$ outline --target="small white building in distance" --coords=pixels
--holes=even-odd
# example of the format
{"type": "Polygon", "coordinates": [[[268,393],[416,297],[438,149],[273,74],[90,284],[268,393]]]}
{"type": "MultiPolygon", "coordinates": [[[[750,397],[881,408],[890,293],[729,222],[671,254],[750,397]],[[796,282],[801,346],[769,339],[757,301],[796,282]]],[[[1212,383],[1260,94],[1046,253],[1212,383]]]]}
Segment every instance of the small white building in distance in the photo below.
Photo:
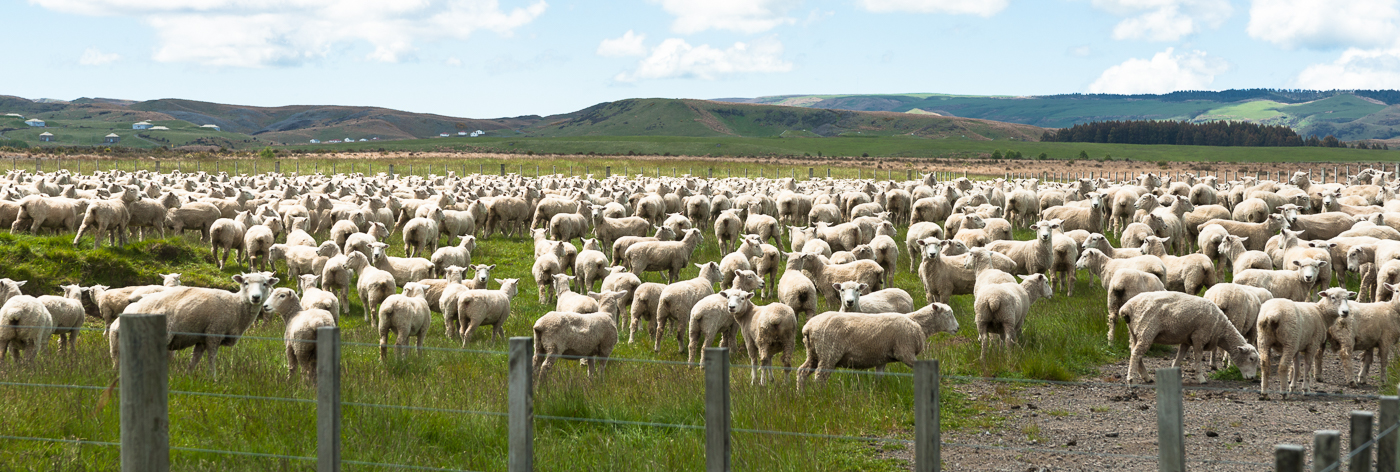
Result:
{"type": "Polygon", "coordinates": [[[40,141],[45,142],[52,142],[54,139],[54,135],[49,132],[44,132],[39,135],[40,141]]]}
{"type": "Polygon", "coordinates": [[[470,134],[471,137],[476,137],[481,136],[485,134],[485,132],[481,130],[476,130],[471,133],[470,134]]]}
{"type": "Polygon", "coordinates": [[[34,127],[46,127],[45,120],[35,119],[29,119],[24,122],[29,126],[34,127]]]}
{"type": "Polygon", "coordinates": [[[120,136],[114,133],[110,133],[104,137],[104,141],[102,141],[106,144],[114,144],[120,142],[120,136]]]}
{"type": "Polygon", "coordinates": [[[132,130],[143,130],[150,129],[154,126],[151,123],[144,121],[132,124],[132,130]]]}
{"type": "Polygon", "coordinates": [[[312,144],[319,144],[320,142],[320,140],[316,139],[310,139],[309,143],[310,142],[312,144]]]}
{"type": "Polygon", "coordinates": [[[449,133],[444,132],[439,134],[439,137],[448,137],[450,136],[449,133]]]}
{"type": "Polygon", "coordinates": [[[221,129],[218,125],[212,124],[204,124],[206,125],[201,125],[201,128],[205,128],[214,130],[215,131],[221,131],[221,129]]]}
{"type": "Polygon", "coordinates": [[[150,130],[169,130],[169,128],[164,126],[153,126],[148,129],[150,130]]]}
{"type": "Polygon", "coordinates": [[[8,113],[4,116],[11,117],[24,118],[23,115],[16,113],[8,113]]]}

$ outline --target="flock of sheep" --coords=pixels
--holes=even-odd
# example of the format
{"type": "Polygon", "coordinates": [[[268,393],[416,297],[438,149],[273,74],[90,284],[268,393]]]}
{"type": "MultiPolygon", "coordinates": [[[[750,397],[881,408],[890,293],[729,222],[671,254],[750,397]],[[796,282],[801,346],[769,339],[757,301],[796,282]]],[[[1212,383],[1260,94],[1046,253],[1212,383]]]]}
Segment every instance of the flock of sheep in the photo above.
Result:
{"type": "Polygon", "coordinates": [[[0,353],[32,358],[57,334],[69,350],[86,316],[103,319],[115,363],[122,312],[167,314],[170,350],[194,347],[192,369],[206,352],[212,374],[220,346],[233,346],[254,321],[275,315],[284,320],[288,374],[312,375],[317,327],[337,325],[349,311],[352,286],[386,357],[391,334],[400,352],[424,342],[434,312],[442,315],[444,335],[467,345],[479,327],[492,326],[491,339],[502,336],[520,281],[490,277],[495,265],[472,264],[479,237],[530,235],[534,242],[533,276],[539,303],[556,307],[533,323],[536,375],[543,378],[558,356],[580,356],[590,375],[601,372],[624,327],[631,344],[640,326],[658,353],[673,332],[679,350],[694,362],[712,342],[745,346],[757,384],[769,382],[775,355],[789,368],[799,332],[808,355],[797,374],[799,388],[813,372],[821,381],[835,368],[882,369],[890,362],[913,363],[933,333],[958,331],[949,297],[971,294],[983,358],[994,341],[1015,345],[1033,302],[1059,292],[1072,296],[1079,269],[1099,278],[1106,293],[1110,341],[1121,318],[1130,332],[1129,384],[1143,377],[1142,357],[1152,344],[1179,345],[1178,364],[1192,352],[1216,366],[1218,353],[1267,390],[1274,361],[1289,384],[1308,391],[1328,345],[1339,351],[1350,377],[1352,352],[1366,353],[1353,383],[1365,381],[1376,350],[1383,367],[1400,331],[1400,201],[1386,173],[1366,169],[1345,184],[1312,182],[1300,171],[1286,182],[1144,175],[1129,183],[1087,178],[1065,183],[1018,180],[936,182],[932,174],[915,181],[579,177],[326,175],[225,175],[108,171],[89,174],[11,172],[1,180],[0,221],[14,232],[75,233],[75,246],[89,233],[95,244],[125,245],[129,235],[197,231],[222,270],[230,254],[253,271],[232,277],[239,291],[182,286],[176,273],[161,285],[118,287],[64,285],[63,296],[23,296],[24,281],[0,280],[0,353]],[[924,288],[925,307],[891,283],[900,261],[899,227],[908,227],[903,247],[924,288]],[[708,234],[716,239],[723,255],[718,261],[696,261],[695,253],[708,234]],[[1344,282],[1359,273],[1364,303],[1353,302],[1344,282]],[[400,233],[405,257],[389,256],[388,238],[400,233]],[[1030,240],[1013,240],[1017,226],[1035,233],[1030,240]],[[646,272],[659,272],[666,283],[641,281],[646,272]],[[696,278],[679,278],[691,263],[700,268],[696,278]],[[277,288],[280,272],[298,288],[277,288]]]}

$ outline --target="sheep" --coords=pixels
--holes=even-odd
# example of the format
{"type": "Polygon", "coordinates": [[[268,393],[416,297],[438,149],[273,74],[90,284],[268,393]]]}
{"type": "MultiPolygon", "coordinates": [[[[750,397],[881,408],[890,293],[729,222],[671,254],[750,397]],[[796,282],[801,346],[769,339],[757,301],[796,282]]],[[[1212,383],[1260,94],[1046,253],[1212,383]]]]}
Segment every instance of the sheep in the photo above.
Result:
{"type": "Polygon", "coordinates": [[[631,236],[624,236],[613,241],[612,246],[612,260],[618,263],[625,261],[625,255],[627,250],[634,244],[642,242],[655,241],[672,241],[676,240],[676,234],[666,227],[656,227],[656,232],[653,237],[631,236]]]}
{"type": "Polygon", "coordinates": [[[776,287],[779,276],[780,262],[783,252],[774,246],[766,244],[760,245],[761,255],[751,260],[753,268],[760,278],[767,281],[761,287],[762,297],[770,299],[773,297],[772,291],[776,287]]]}
{"type": "Polygon", "coordinates": [[[545,254],[537,256],[532,266],[531,272],[538,291],[538,299],[540,304],[545,304],[555,299],[553,280],[553,275],[563,273],[563,267],[556,250],[545,254]]]}
{"type": "Polygon", "coordinates": [[[243,245],[246,228],[240,223],[228,218],[220,218],[213,223],[210,228],[210,239],[212,256],[218,261],[218,269],[223,269],[228,256],[231,251],[237,251],[236,262],[244,261],[245,254],[243,245]],[[219,252],[222,247],[223,255],[221,259],[219,252]]]}
{"type": "Polygon", "coordinates": [[[874,290],[880,289],[883,278],[883,270],[878,263],[868,260],[859,260],[844,264],[829,264],[818,258],[804,258],[805,268],[811,275],[812,281],[827,302],[828,306],[834,309],[839,307],[840,301],[835,286],[841,282],[854,281],[866,284],[874,290]]]}
{"type": "Polygon", "coordinates": [[[11,226],[11,233],[18,233],[26,229],[31,233],[38,234],[42,228],[50,228],[56,230],[61,228],[67,231],[76,231],[84,218],[88,204],[87,200],[51,196],[29,195],[18,201],[19,210],[14,221],[11,226]]]}
{"type": "Polygon", "coordinates": [[[1145,238],[1151,236],[1156,236],[1156,231],[1149,223],[1139,222],[1132,222],[1122,232],[1120,236],[1120,244],[1124,247],[1140,247],[1145,238]]]}
{"type": "Polygon", "coordinates": [[[899,288],[889,288],[875,292],[868,293],[869,285],[848,281],[835,285],[841,300],[838,312],[854,312],[875,313],[896,312],[905,313],[913,311],[913,300],[911,295],[899,288]],[[865,296],[861,292],[868,292],[865,296]]]}
{"type": "Polygon", "coordinates": [[[1104,231],[1104,204],[1102,194],[1095,192],[1089,194],[1090,207],[1059,206],[1047,208],[1041,211],[1041,218],[1047,220],[1058,219],[1062,220],[1062,226],[1067,230],[1083,230],[1093,233],[1100,233],[1104,231]]]}
{"type": "Polygon", "coordinates": [[[194,369],[207,351],[208,357],[208,368],[211,376],[216,375],[217,352],[221,346],[233,347],[256,318],[272,287],[279,282],[278,278],[256,272],[232,276],[232,280],[239,286],[239,292],[195,287],[170,287],[160,292],[148,295],[127,306],[122,313],[140,313],[165,314],[167,318],[168,349],[172,351],[193,347],[194,353],[189,368],[194,369]]]}
{"type": "Polygon", "coordinates": [[[1182,257],[1171,256],[1166,253],[1165,238],[1147,237],[1143,245],[1143,252],[1160,258],[1167,272],[1164,282],[1168,290],[1191,294],[1197,294],[1203,288],[1208,288],[1217,282],[1214,267],[1206,256],[1199,254],[1192,254],[1182,257]]]}
{"type": "Polygon", "coordinates": [[[45,305],[32,296],[18,294],[16,287],[0,307],[0,362],[9,354],[13,353],[15,362],[26,361],[32,362],[41,351],[45,350],[55,329],[54,320],[45,305]]]}
{"type": "Polygon", "coordinates": [[[263,304],[263,310],[281,316],[285,324],[285,351],[288,367],[288,379],[294,378],[298,370],[302,371],[306,381],[314,383],[317,358],[317,330],[322,327],[336,327],[336,320],[332,312],[323,309],[305,308],[302,301],[293,290],[286,288],[278,288],[273,290],[267,301],[263,304]]]}
{"type": "Polygon", "coordinates": [[[330,312],[335,322],[339,323],[340,303],[335,294],[318,288],[321,275],[304,274],[300,276],[298,286],[302,293],[299,297],[302,304],[302,308],[306,310],[319,309],[330,312]]]}
{"type": "Polygon", "coordinates": [[[683,203],[685,210],[684,214],[702,228],[708,225],[712,217],[712,204],[709,197],[702,195],[692,195],[684,198],[683,203]]]}
{"type": "Polygon", "coordinates": [[[644,218],[636,217],[615,218],[603,217],[596,224],[594,228],[594,234],[601,242],[604,247],[612,247],[614,241],[624,236],[645,237],[648,230],[652,228],[650,222],[644,218]]]}
{"type": "Polygon", "coordinates": [[[1007,255],[1016,263],[1015,274],[1024,275],[1048,272],[1054,261],[1054,253],[1051,223],[1043,220],[1029,227],[1036,232],[1033,240],[1025,241],[993,241],[988,243],[986,249],[1007,255]]]}
{"type": "Polygon", "coordinates": [[[100,248],[102,236],[105,231],[109,239],[109,246],[125,247],[128,237],[128,228],[131,216],[127,204],[139,200],[134,188],[127,187],[123,198],[93,200],[88,203],[73,241],[75,247],[84,234],[90,231],[94,234],[94,248],[100,248]]]}
{"type": "Polygon", "coordinates": [[[425,297],[425,285],[411,282],[404,285],[402,294],[395,294],[385,298],[379,306],[377,327],[379,332],[380,361],[384,361],[387,357],[389,334],[395,333],[397,350],[401,357],[406,354],[410,338],[416,338],[416,351],[421,354],[424,341],[431,318],[428,303],[425,297]]]}
{"type": "MultiPolygon", "coordinates": [[[[1052,233],[1052,244],[1053,256],[1051,265],[1046,274],[1053,276],[1053,285],[1066,293],[1066,296],[1072,296],[1077,282],[1077,271],[1075,264],[1079,256],[1079,247],[1081,243],[1070,236],[1064,233],[1061,221],[1057,219],[1049,220],[1052,233]]],[[[1085,238],[1089,237],[1086,231],[1085,238]]]]}
{"type": "Polygon", "coordinates": [[[1223,256],[1220,252],[1220,243],[1230,235],[1222,226],[1215,224],[1202,227],[1197,236],[1197,246],[1201,254],[1210,259],[1218,275],[1223,273],[1224,265],[1219,263],[1223,256]]]}
{"type": "Polygon", "coordinates": [[[644,335],[648,334],[655,337],[656,333],[655,320],[660,297],[667,285],[649,282],[638,285],[633,292],[629,315],[629,333],[628,344],[633,343],[638,324],[645,320],[648,324],[644,331],[644,335]]]}
{"type": "Polygon", "coordinates": [[[1259,269],[1274,270],[1273,260],[1268,254],[1262,251],[1249,251],[1244,244],[1247,238],[1228,234],[1219,244],[1217,249],[1226,263],[1231,265],[1231,273],[1236,274],[1249,269],[1259,269]]]}
{"type": "Polygon", "coordinates": [[[846,264],[858,260],[857,256],[852,252],[848,251],[837,251],[828,258],[823,259],[826,264],[846,264]]]}
{"type": "Polygon", "coordinates": [[[1093,233],[1088,236],[1080,246],[1080,250],[1086,250],[1091,248],[1096,249],[1114,259],[1126,259],[1145,255],[1142,251],[1141,246],[1129,248],[1125,247],[1121,248],[1114,248],[1103,234],[1093,233]]]}
{"type": "Polygon", "coordinates": [[[165,235],[165,222],[169,210],[179,208],[182,204],[180,198],[172,192],[168,191],[161,194],[156,198],[143,198],[128,205],[129,219],[129,227],[134,229],[139,228],[139,237],[144,241],[146,228],[158,229],[163,239],[165,235]]]}
{"type": "Polygon", "coordinates": [[[472,254],[475,250],[477,242],[475,236],[469,234],[461,236],[458,246],[446,246],[438,248],[431,256],[429,260],[433,263],[435,273],[442,274],[446,268],[450,266],[467,267],[471,265],[472,258],[472,254]]]}
{"type": "MultiPolygon", "coordinates": [[[[586,249],[579,253],[574,262],[573,273],[578,277],[581,290],[585,292],[591,290],[602,280],[607,276],[609,264],[607,258],[601,251],[594,249],[586,249]]],[[[597,239],[584,239],[585,247],[597,243],[597,239]]]]}
{"type": "Polygon", "coordinates": [[[487,265],[485,264],[471,265],[466,268],[475,274],[472,278],[463,280],[462,284],[471,289],[488,289],[488,280],[491,280],[491,271],[496,268],[496,264],[487,265]]]}
{"type": "Polygon", "coordinates": [[[915,242],[925,254],[917,272],[925,290],[926,300],[945,303],[954,295],[972,294],[977,275],[969,268],[973,266],[971,258],[991,258],[988,262],[990,267],[1007,272],[1013,271],[1015,263],[1003,254],[983,250],[970,252],[961,256],[942,256],[940,249],[948,243],[932,238],[915,242]]]}
{"type": "Polygon", "coordinates": [[[347,255],[338,255],[329,259],[326,263],[321,273],[321,286],[322,290],[335,294],[339,302],[341,313],[348,314],[350,309],[348,295],[351,284],[352,273],[361,272],[364,268],[369,266],[368,260],[363,253],[354,252],[347,255]]]}
{"type": "Polygon", "coordinates": [[[843,223],[838,225],[832,226],[825,223],[817,223],[815,226],[815,236],[820,239],[826,241],[833,251],[849,251],[859,244],[862,238],[859,225],[852,223],[843,223]]]}
{"type": "Polygon", "coordinates": [[[857,250],[868,249],[874,253],[874,261],[880,265],[884,272],[884,278],[883,282],[884,286],[894,286],[893,278],[898,265],[899,253],[898,247],[894,239],[887,235],[878,235],[868,244],[857,246],[857,250]]]}
{"type": "Polygon", "coordinates": [[[819,239],[813,239],[806,242],[797,252],[805,252],[817,254],[825,256],[829,258],[835,255],[830,246],[825,240],[819,239]]]}
{"type": "Polygon", "coordinates": [[[839,223],[842,219],[842,212],[838,206],[830,203],[821,203],[819,204],[814,202],[807,215],[808,223],[814,225],[820,222],[831,224],[839,223]]]}
{"type": "Polygon", "coordinates": [[[909,254],[911,268],[917,266],[921,253],[920,248],[916,246],[916,241],[932,237],[940,239],[944,239],[945,236],[942,228],[935,223],[931,222],[919,222],[910,225],[906,233],[906,249],[909,254]]]}
{"type": "Polygon", "coordinates": [[[1374,293],[1372,300],[1379,302],[1388,301],[1395,297],[1392,291],[1388,288],[1387,284],[1400,283],[1400,260],[1393,259],[1380,264],[1380,268],[1375,270],[1374,293]]]}
{"type": "Polygon", "coordinates": [[[356,289],[363,307],[364,320],[374,326],[379,317],[377,316],[371,317],[371,311],[381,306],[384,300],[395,294],[397,286],[391,273],[377,267],[373,264],[367,264],[356,271],[360,272],[356,281],[356,289]]]}
{"type": "MultiPolygon", "coordinates": [[[[176,276],[167,278],[166,283],[175,285],[158,285],[130,286],[117,289],[109,289],[105,287],[97,286],[90,288],[89,294],[97,308],[98,315],[104,322],[109,327],[130,304],[149,294],[162,291],[171,286],[179,286],[178,274],[170,274],[176,276]]],[[[8,279],[0,279],[0,283],[8,287],[17,283],[22,286],[24,282],[15,282],[8,279]]],[[[14,291],[18,293],[17,285],[14,291]]]]}
{"type": "MultiPolygon", "coordinates": [[[[1147,379],[1142,358],[1153,344],[1174,344],[1179,346],[1174,365],[1184,367],[1188,351],[1194,349],[1197,356],[1218,348],[1226,350],[1243,377],[1249,379],[1255,376],[1261,355],[1235,328],[1218,306],[1203,298],[1178,292],[1163,291],[1143,293],[1135,296],[1120,308],[1119,313],[1126,321],[1131,332],[1130,357],[1126,383],[1131,386],[1136,378],[1147,379]]],[[[1205,368],[1197,369],[1196,383],[1205,383],[1205,368]]]]}
{"type": "MultiPolygon", "coordinates": [[[[1373,303],[1347,303],[1352,312],[1349,317],[1347,334],[1351,338],[1341,342],[1351,346],[1339,350],[1346,373],[1350,377],[1352,370],[1351,362],[1353,354],[1358,351],[1363,353],[1361,370],[1356,373],[1354,380],[1350,380],[1348,385],[1352,387],[1366,383],[1372,363],[1378,357],[1380,368],[1380,379],[1388,379],[1388,366],[1391,352],[1396,343],[1400,341],[1400,296],[1389,301],[1373,303]]],[[[1386,284],[1388,289],[1393,290],[1400,288],[1399,284],[1386,284]]],[[[1333,327],[1344,324],[1339,320],[1333,327]]],[[[1322,355],[1316,357],[1320,363],[1322,355]]],[[[1320,364],[1316,368],[1320,374],[1320,364]]]]}
{"type": "Polygon", "coordinates": [[[1048,279],[1044,274],[1033,274],[1026,277],[1019,283],[991,283],[977,287],[974,304],[975,320],[981,347],[979,359],[985,362],[986,354],[992,335],[998,335],[1006,347],[1016,344],[1021,332],[1021,327],[1032,303],[1042,298],[1049,299],[1054,295],[1048,279]]]}
{"type": "Polygon", "coordinates": [[[727,287],[732,284],[735,276],[735,272],[742,270],[752,270],[751,259],[751,253],[760,251],[759,247],[760,243],[757,235],[744,235],[744,242],[740,244],[739,249],[735,252],[725,255],[720,262],[720,267],[722,278],[720,283],[722,287],[727,287]],[[746,248],[750,250],[746,253],[746,248]]]}
{"type": "Polygon", "coordinates": [[[675,329],[679,352],[684,353],[686,346],[684,338],[689,325],[690,311],[699,300],[714,293],[713,286],[721,277],[717,263],[710,262],[696,265],[700,268],[696,278],[667,285],[660,294],[656,306],[655,322],[657,326],[653,351],[659,352],[661,341],[670,326],[675,329]]]}
{"type": "Polygon", "coordinates": [[[410,257],[402,258],[388,256],[385,251],[388,245],[379,241],[370,245],[371,251],[370,261],[371,265],[392,275],[395,285],[401,286],[407,283],[419,281],[428,277],[433,270],[434,266],[430,260],[419,257],[410,257]]]}
{"type": "Polygon", "coordinates": [[[1257,198],[1248,198],[1235,205],[1230,218],[1237,221],[1249,223],[1263,223],[1272,210],[1264,200],[1257,198]]]}
{"type": "Polygon", "coordinates": [[[493,341],[499,336],[505,338],[504,325],[510,313],[510,302],[518,292],[518,279],[495,279],[500,286],[498,290],[485,290],[477,289],[460,292],[457,302],[457,325],[461,326],[462,347],[466,346],[472,334],[479,326],[488,325],[493,326],[491,340],[493,341]]]}
{"type": "Polygon", "coordinates": [[[1239,236],[1245,239],[1247,250],[1263,250],[1269,238],[1284,228],[1287,223],[1282,214],[1272,214],[1267,216],[1264,223],[1248,223],[1230,220],[1216,219],[1210,220],[1198,226],[1198,230],[1210,225],[1215,224],[1222,226],[1229,234],[1239,236]]]}
{"type": "MultiPolygon", "coordinates": [[[[1216,304],[1240,333],[1248,340],[1253,340],[1257,338],[1257,322],[1259,310],[1263,303],[1274,297],[1271,293],[1261,288],[1232,283],[1222,283],[1213,286],[1204,293],[1204,298],[1216,304]]],[[[1216,366],[1217,352],[1212,350],[1210,365],[1213,370],[1216,366]]]]}
{"type": "Polygon", "coordinates": [[[751,386],[756,378],[758,385],[765,385],[768,380],[774,378],[772,371],[772,359],[775,353],[781,353],[783,365],[791,370],[791,357],[795,350],[797,327],[797,318],[792,308],[782,303],[773,303],[765,306],[756,306],[749,310],[733,313],[734,323],[738,325],[752,367],[751,386]]]}
{"type": "Polygon", "coordinates": [[[1107,289],[1115,272],[1120,269],[1131,268],[1150,273],[1165,281],[1166,275],[1166,269],[1160,258],[1153,256],[1142,256],[1126,259],[1112,259],[1096,249],[1089,248],[1084,251],[1076,263],[1076,268],[1082,270],[1086,269],[1098,276],[1102,283],[1103,288],[1107,289]]]}
{"type": "MultiPolygon", "coordinates": [[[[1327,328],[1339,318],[1347,318],[1350,314],[1349,300],[1356,294],[1343,288],[1332,288],[1318,293],[1320,300],[1311,304],[1277,298],[1269,300],[1261,306],[1257,323],[1258,341],[1257,345],[1260,351],[1260,394],[1267,398],[1271,371],[1271,353],[1276,350],[1281,354],[1277,374],[1289,380],[1285,395],[1291,394],[1295,385],[1301,382],[1301,388],[1305,393],[1311,391],[1311,378],[1306,371],[1314,365],[1314,357],[1321,355],[1321,348],[1327,336],[1327,328]]],[[[1244,363],[1236,362],[1244,369],[1244,363]]]]}
{"type": "Polygon", "coordinates": [[[602,280],[599,291],[619,291],[627,293],[620,302],[620,307],[630,307],[633,303],[635,291],[642,283],[640,279],[634,274],[626,271],[626,268],[622,266],[607,267],[608,273],[602,280]]]}
{"type": "Polygon", "coordinates": [[[1298,237],[1303,240],[1324,240],[1331,239],[1352,228],[1355,222],[1354,216],[1341,212],[1327,212],[1309,215],[1298,215],[1294,209],[1287,217],[1289,227],[1302,232],[1298,237]]]}
{"type": "Polygon", "coordinates": [[[598,300],[585,294],[574,292],[570,288],[573,281],[576,277],[564,274],[554,274],[552,282],[556,296],[556,306],[555,311],[589,313],[598,311],[599,307],[598,300]]]}
{"type": "Polygon", "coordinates": [[[706,357],[702,348],[709,346],[717,334],[721,336],[721,347],[734,347],[738,330],[738,325],[735,319],[741,316],[746,316],[755,308],[750,299],[755,293],[738,289],[721,291],[703,298],[694,304],[690,312],[688,325],[689,341],[687,362],[695,362],[698,356],[698,362],[703,364],[706,357]]]}
{"type": "Polygon", "coordinates": [[[221,213],[219,209],[211,204],[204,202],[191,202],[183,204],[178,208],[168,210],[165,223],[166,228],[173,230],[178,236],[186,229],[196,229],[201,232],[201,242],[209,242],[211,226],[215,221],[221,218],[221,213]]]}
{"type": "Polygon", "coordinates": [[[1319,274],[1326,267],[1327,262],[1307,258],[1293,261],[1294,269],[1276,270],[1248,269],[1235,274],[1233,279],[1234,283],[1254,286],[1268,290],[1276,297],[1301,302],[1306,301],[1310,298],[1311,290],[1318,280],[1319,274]]]}
{"type": "Polygon", "coordinates": [[[1106,308],[1108,319],[1108,330],[1107,337],[1110,342],[1114,340],[1121,307],[1129,300],[1141,293],[1167,290],[1162,280],[1155,275],[1132,268],[1123,268],[1114,272],[1105,290],[1106,294],[1106,308]]]}
{"type": "MultiPolygon", "coordinates": [[[[574,239],[583,237],[590,228],[590,219],[583,214],[575,213],[561,213],[553,215],[550,219],[548,230],[551,238],[561,241],[570,241],[574,239]]],[[[591,211],[591,208],[582,203],[579,212],[591,211]]]]}
{"type": "MultiPolygon", "coordinates": [[[[720,212],[717,218],[714,227],[714,232],[722,252],[726,253],[730,252],[732,244],[744,230],[744,221],[739,218],[739,209],[731,209],[720,212]]],[[[618,258],[615,253],[614,260],[618,258]]]]}
{"type": "Polygon", "coordinates": [[[250,268],[254,267],[255,258],[257,263],[257,270],[267,270],[271,256],[271,248],[275,242],[275,235],[270,227],[264,225],[253,225],[244,232],[242,244],[243,253],[247,255],[250,268]]]}
{"type": "Polygon", "coordinates": [[[542,384],[556,357],[563,356],[586,357],[580,361],[587,366],[587,374],[591,379],[595,373],[601,377],[610,355],[618,340],[617,324],[609,312],[578,313],[551,311],[540,317],[535,323],[532,330],[535,348],[533,363],[538,382],[542,384]]]}
{"type": "Polygon", "coordinates": [[[927,338],[938,332],[956,332],[959,326],[951,308],[943,303],[932,303],[910,314],[892,313],[852,313],[826,312],[808,320],[802,329],[803,344],[807,347],[807,358],[797,371],[798,389],[815,372],[815,381],[824,382],[835,368],[867,369],[872,367],[881,372],[887,363],[898,361],[912,367],[917,356],[925,349],[927,338]]]}
{"type": "Polygon", "coordinates": [[[802,273],[802,269],[809,263],[808,259],[814,259],[818,256],[813,254],[797,252],[798,253],[786,253],[787,261],[785,270],[777,284],[777,295],[780,302],[790,307],[797,313],[805,313],[804,319],[808,319],[816,315],[817,298],[818,294],[814,283],[807,276],[802,273]]]}
{"type": "Polygon", "coordinates": [[[64,291],[64,296],[54,296],[46,295],[37,297],[37,301],[43,305],[50,315],[53,328],[53,335],[59,336],[60,341],[59,350],[66,353],[76,347],[78,332],[82,325],[86,315],[81,300],[84,289],[77,285],[63,285],[59,287],[64,291]]]}
{"type": "Polygon", "coordinates": [[[627,249],[625,256],[629,270],[639,275],[647,271],[665,271],[667,283],[672,283],[678,279],[681,269],[686,265],[696,249],[704,239],[699,229],[693,228],[686,231],[684,238],[680,241],[641,242],[633,245],[627,249]]]}

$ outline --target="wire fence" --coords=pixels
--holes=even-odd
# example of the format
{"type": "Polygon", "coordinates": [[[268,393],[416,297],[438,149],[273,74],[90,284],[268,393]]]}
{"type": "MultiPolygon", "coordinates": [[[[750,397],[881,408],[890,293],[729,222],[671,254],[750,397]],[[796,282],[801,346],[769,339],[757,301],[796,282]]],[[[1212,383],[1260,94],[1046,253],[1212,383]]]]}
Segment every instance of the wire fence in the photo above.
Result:
{"type": "MultiPolygon", "coordinates": [[[[728,426],[727,420],[719,434],[726,438],[737,434],[821,441],[844,441],[874,444],[891,444],[940,451],[945,448],[1038,455],[1084,457],[1152,462],[1164,460],[1165,448],[1157,456],[1138,454],[946,441],[939,440],[938,381],[944,379],[962,383],[984,382],[1055,387],[1109,387],[1156,392],[1159,412],[1158,445],[1174,444],[1166,437],[1183,433],[1182,420],[1164,421],[1160,411],[1174,402],[1179,413],[1183,391],[1205,391],[1256,394],[1259,389],[1179,385],[1180,371],[1172,368],[1168,374],[1159,374],[1157,383],[1128,386],[1122,383],[1061,381],[1007,378],[991,378],[937,374],[936,361],[919,361],[914,373],[841,370],[831,371],[846,374],[887,378],[902,382],[910,379],[917,398],[931,393],[916,386],[932,372],[934,401],[916,409],[916,436],[852,435],[728,426]],[[919,419],[932,415],[932,425],[919,419]]],[[[587,360],[591,362],[628,363],[704,369],[706,416],[693,422],[663,422],[567,415],[524,413],[527,423],[583,423],[702,432],[709,438],[715,433],[712,414],[733,415],[728,398],[730,374],[727,350],[711,349],[702,363],[649,359],[609,358],[569,355],[554,356],[562,360],[587,360]]],[[[1351,436],[1354,442],[1348,454],[1338,456],[1324,470],[1340,470],[1339,465],[1362,460],[1375,463],[1378,471],[1397,472],[1396,432],[1400,425],[1400,401],[1396,397],[1319,392],[1308,395],[1315,399],[1380,400],[1380,434],[1371,437],[1372,413],[1365,412],[1366,423],[1359,422],[1354,411],[1351,436]]],[[[366,348],[381,347],[379,343],[339,342],[337,329],[327,328],[315,342],[319,352],[333,354],[317,360],[338,368],[317,369],[317,399],[183,390],[161,388],[161,397],[195,397],[226,401],[272,402],[303,405],[316,403],[318,412],[328,407],[323,393],[332,388],[339,392],[339,371],[345,369],[339,354],[342,346],[366,348]]],[[[531,403],[512,390],[507,411],[498,411],[337,400],[334,404],[337,415],[341,407],[505,419],[511,424],[510,455],[533,454],[533,437],[516,440],[517,403],[531,403]]],[[[466,470],[453,468],[334,458],[332,469],[319,469],[326,458],[323,452],[314,456],[183,446],[167,446],[168,451],[300,462],[318,462],[318,470],[338,470],[342,466],[420,470],[466,470]]],[[[533,382],[534,373],[529,367],[533,351],[530,338],[512,338],[510,351],[435,347],[434,351],[474,356],[505,357],[508,362],[508,384],[533,382]]],[[[121,330],[123,371],[133,362],[144,350],[148,360],[165,361],[164,345],[141,345],[138,340],[144,336],[127,334],[141,325],[124,321],[121,330]]],[[[100,447],[125,446],[125,434],[117,441],[82,438],[47,438],[0,434],[0,439],[100,447]]],[[[113,385],[72,385],[32,382],[2,381],[0,387],[31,389],[61,389],[98,392],[113,389],[113,385]]],[[[1177,463],[1254,468],[1269,467],[1267,462],[1186,457],[1183,450],[1176,458],[1177,463]]],[[[706,440],[705,459],[733,454],[727,441],[718,445],[706,440]]],[[[318,447],[330,435],[337,443],[345,432],[337,427],[327,435],[322,419],[318,418],[318,447]]],[[[799,379],[814,369],[773,366],[774,371],[796,371],[799,379]]],[[[278,337],[236,336],[241,339],[277,342],[289,341],[278,337]]],[[[927,470],[927,460],[916,454],[915,470],[927,470]]],[[[129,384],[140,379],[123,379],[120,388],[125,397],[129,384]]],[[[160,340],[167,334],[208,336],[203,333],[161,333],[160,340]]],[[[1290,470],[1276,462],[1276,470],[1290,470]]],[[[1324,452],[1314,462],[1329,458],[1324,452]]],[[[145,415],[160,415],[146,410],[145,415]]],[[[531,470],[512,467],[508,470],[531,470]]],[[[101,328],[80,328],[97,331],[101,328]]]]}

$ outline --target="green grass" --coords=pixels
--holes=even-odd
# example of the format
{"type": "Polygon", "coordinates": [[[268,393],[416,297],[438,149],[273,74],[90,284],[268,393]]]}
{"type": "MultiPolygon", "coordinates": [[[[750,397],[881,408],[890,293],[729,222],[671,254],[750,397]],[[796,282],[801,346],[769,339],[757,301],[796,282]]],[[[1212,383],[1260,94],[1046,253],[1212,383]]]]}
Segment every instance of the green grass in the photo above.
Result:
{"type": "Polygon", "coordinates": [[[1210,110],[1195,118],[1199,120],[1237,120],[1264,121],[1287,116],[1280,112],[1279,108],[1285,104],[1269,100],[1258,100],[1231,104],[1210,110]]]}

